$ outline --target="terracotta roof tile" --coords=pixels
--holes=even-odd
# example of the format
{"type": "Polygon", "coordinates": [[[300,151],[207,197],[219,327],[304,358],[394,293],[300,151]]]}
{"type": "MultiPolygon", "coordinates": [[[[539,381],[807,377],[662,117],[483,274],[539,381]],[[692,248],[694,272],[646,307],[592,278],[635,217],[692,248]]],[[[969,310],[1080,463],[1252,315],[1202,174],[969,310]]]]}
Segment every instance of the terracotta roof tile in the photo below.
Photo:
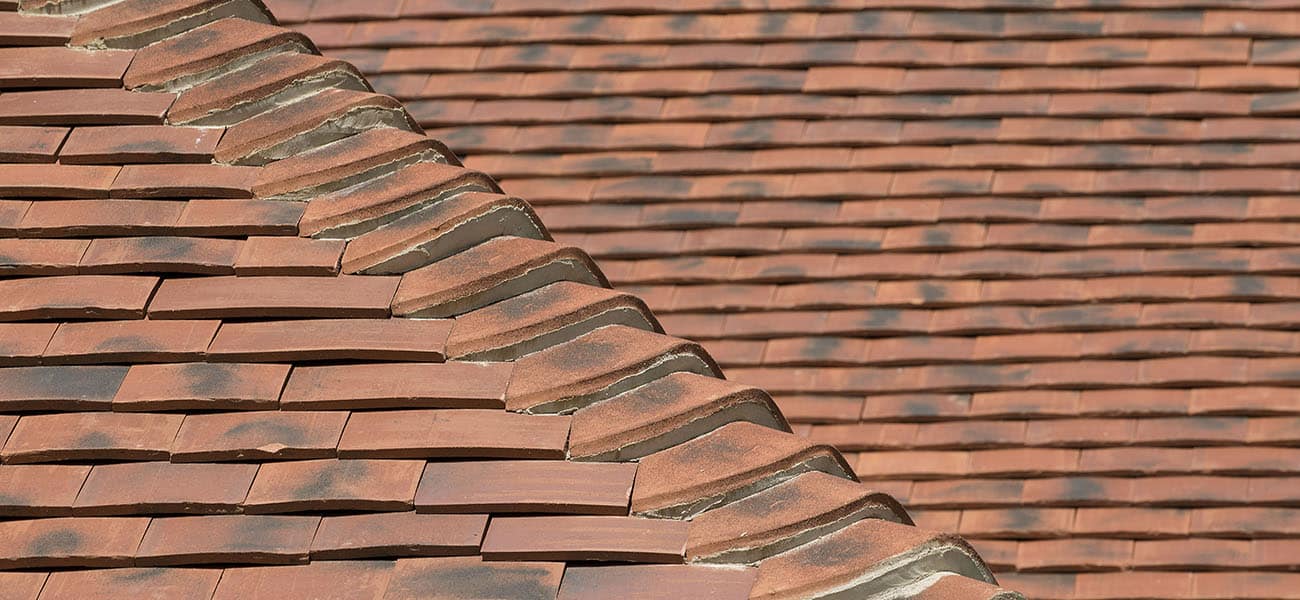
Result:
{"type": "Polygon", "coordinates": [[[21,412],[26,411],[49,410],[107,409],[127,373],[127,368],[119,366],[31,366],[0,369],[0,404],[6,411],[21,412]]]}
{"type": "Polygon", "coordinates": [[[170,126],[139,126],[95,127],[81,127],[74,129],[58,153],[60,162],[66,164],[114,164],[180,162],[206,162],[210,159],[223,132],[221,128],[189,128],[170,126]]]}
{"type": "Polygon", "coordinates": [[[408,512],[333,516],[323,518],[312,543],[311,555],[313,559],[351,559],[375,557],[472,555],[477,552],[488,523],[487,515],[427,515],[408,512]]]}
{"type": "Polygon", "coordinates": [[[289,564],[306,562],[313,536],[322,519],[318,516],[226,515],[210,515],[154,518],[134,554],[136,566],[219,564],[235,561],[254,564],[289,564]]]}
{"type": "Polygon", "coordinates": [[[345,408],[352,409],[381,408],[483,408],[502,406],[506,381],[513,366],[503,363],[466,363],[455,362],[443,364],[417,363],[389,363],[300,367],[295,369],[281,396],[281,404],[286,408],[302,410],[345,408]]]}
{"type": "Polygon", "coordinates": [[[754,569],[695,565],[634,565],[630,566],[596,566],[572,567],[566,570],[558,598],[566,600],[580,600],[613,597],[648,599],[664,596],[706,598],[720,600],[742,600],[747,598],[757,575],[754,569]]]}
{"type": "Polygon", "coordinates": [[[511,458],[526,459],[563,458],[571,419],[566,416],[512,414],[483,409],[395,411],[353,413],[338,445],[340,457],[401,458],[511,458]]]}
{"type": "Polygon", "coordinates": [[[0,553],[0,564],[6,568],[99,567],[130,566],[140,543],[151,520],[147,518],[118,518],[96,517],[80,518],[61,517],[47,519],[13,520],[0,522],[0,535],[11,541],[0,553]]]}
{"type": "Polygon", "coordinates": [[[245,54],[291,51],[310,51],[313,45],[303,37],[272,25],[230,17],[185,32],[139,51],[123,79],[125,86],[130,89],[145,87],[152,89],[183,88],[200,81],[203,74],[221,68],[232,60],[248,60],[245,54]]]}
{"type": "Polygon", "coordinates": [[[111,47],[142,47],[176,33],[177,24],[187,21],[194,24],[224,16],[236,16],[259,22],[270,22],[269,13],[263,8],[251,3],[211,3],[200,0],[172,0],[164,3],[125,2],[106,5],[81,17],[77,22],[72,38],[73,43],[79,45],[92,45],[101,44],[111,47]]]}
{"type": "Polygon", "coordinates": [[[297,224],[304,210],[301,204],[258,200],[197,200],[185,203],[179,219],[174,223],[177,234],[203,235],[293,235],[297,233],[297,224]]]}
{"type": "Polygon", "coordinates": [[[337,189],[375,169],[392,169],[424,159],[449,157],[450,152],[440,144],[424,135],[400,129],[382,128],[368,130],[270,164],[261,170],[255,191],[261,197],[303,194],[337,189]]]}
{"type": "Polygon", "coordinates": [[[230,274],[234,272],[235,258],[243,245],[234,240],[175,237],[139,237],[92,240],[80,259],[77,271],[86,274],[158,273],[163,272],[205,274],[230,274]]]}
{"type": "Polygon", "coordinates": [[[153,198],[158,197],[210,198],[252,198],[251,190],[257,171],[246,167],[213,164],[203,165],[169,165],[130,165],[123,167],[112,186],[111,195],[115,197],[153,198]]]}
{"type": "Polygon", "coordinates": [[[422,208],[438,198],[465,191],[498,192],[496,184],[482,174],[452,165],[423,162],[413,164],[373,180],[317,198],[310,202],[301,224],[302,232],[308,235],[328,237],[352,236],[366,232],[422,208]]]}
{"type": "Polygon", "coordinates": [[[486,560],[586,560],[682,563],[686,540],[687,524],[679,521],[616,516],[550,516],[493,518],[483,542],[482,553],[486,560]]]}
{"type": "Polygon", "coordinates": [[[169,449],[183,418],[182,415],[137,413],[129,414],[89,412],[85,413],[62,413],[22,416],[0,453],[0,458],[5,464],[103,460],[150,460],[167,458],[169,449]]]}
{"type": "Polygon", "coordinates": [[[275,406],[289,371],[289,365],[181,363],[177,364],[133,365],[126,374],[112,401],[113,410],[121,411],[236,409],[248,409],[275,406]]]}
{"type": "Polygon", "coordinates": [[[215,569],[124,568],[70,571],[57,572],[46,582],[40,593],[52,599],[69,600],[95,594],[128,597],[151,593],[159,593],[178,600],[205,600],[210,598],[222,573],[215,569]]]}
{"type": "Polygon", "coordinates": [[[395,569],[392,561],[322,561],[307,565],[268,567],[229,568],[224,571],[213,600],[281,598],[286,600],[341,599],[349,597],[380,597],[395,569]]]}
{"type": "Polygon", "coordinates": [[[233,360],[325,360],[351,358],[374,360],[410,360],[439,361],[443,359],[446,335],[453,324],[439,320],[416,320],[408,321],[339,319],[335,320],[306,320],[248,323],[231,323],[223,325],[208,350],[209,354],[233,360]]]}
{"type": "Polygon", "coordinates": [[[0,465],[0,482],[3,482],[6,495],[0,513],[8,517],[32,517],[71,516],[74,502],[91,468],[87,466],[71,465],[0,465]]]}
{"type": "Polygon", "coordinates": [[[314,459],[335,457],[338,443],[349,415],[345,412],[305,412],[255,413],[222,413],[187,415],[171,446],[171,461],[178,462],[240,461],[254,459],[314,459]]]}
{"type": "Polygon", "coordinates": [[[54,127],[0,126],[0,159],[5,162],[53,162],[68,132],[68,128],[54,127]]]}
{"type": "Polygon", "coordinates": [[[120,169],[116,166],[30,165],[32,164],[9,164],[0,166],[0,174],[5,182],[0,187],[0,192],[11,197],[30,197],[35,196],[77,198],[107,197],[111,186],[120,169]]]}
{"type": "Polygon", "coordinates": [[[45,90],[7,93],[0,97],[0,123],[18,125],[104,125],[161,124],[169,108],[175,99],[175,95],[168,93],[142,93],[116,89],[80,89],[76,90],[45,90]]]}
{"type": "Polygon", "coordinates": [[[12,239],[0,240],[0,247],[4,252],[4,262],[0,267],[7,276],[72,274],[77,272],[77,266],[90,243],[84,240],[52,240],[12,239]]]}
{"type": "Polygon", "coordinates": [[[556,597],[565,570],[564,563],[533,561],[484,561],[479,556],[446,558],[412,558],[397,560],[385,598],[393,600],[412,600],[426,598],[474,598],[509,597],[524,600],[548,600],[556,597]]]}
{"type": "Polygon", "coordinates": [[[258,114],[259,102],[300,89],[323,88],[335,83],[354,89],[368,89],[363,79],[349,63],[308,54],[284,53],[268,57],[241,70],[212,78],[191,87],[180,94],[168,114],[170,120],[180,123],[207,124],[233,124],[241,118],[258,114]]]}
{"type": "Polygon", "coordinates": [[[94,466],[77,496],[72,510],[78,515],[117,515],[181,513],[211,514],[237,512],[258,469],[258,465],[244,464],[174,464],[166,462],[142,462],[137,463],[103,464],[94,466]]]}
{"type": "Polygon", "coordinates": [[[15,46],[62,45],[70,39],[78,19],[69,17],[53,15],[38,15],[11,13],[0,13],[0,45],[15,46]]]}
{"type": "Polygon", "coordinates": [[[245,512],[256,513],[351,510],[356,511],[400,511],[411,507],[423,464],[418,461],[342,460],[324,459],[307,461],[262,464],[244,502],[245,512]]]}
{"type": "Polygon", "coordinates": [[[149,313],[151,317],[168,319],[214,317],[225,318],[246,316],[315,317],[336,317],[351,318],[386,317],[392,296],[397,286],[397,278],[344,276],[335,278],[299,277],[264,277],[248,278],[226,277],[180,280],[170,279],[163,282],[150,304],[149,313]]]}
{"type": "Polygon", "coordinates": [[[565,461],[471,461],[467,462],[432,462],[426,465],[415,499],[416,512],[470,512],[484,510],[496,513],[527,513],[626,514],[636,469],[635,465],[623,464],[578,463],[565,461]]]}
{"type": "Polygon", "coordinates": [[[82,49],[53,46],[55,47],[0,48],[0,88],[25,88],[40,87],[57,88],[80,87],[120,87],[125,72],[135,56],[134,52],[109,50],[89,51],[82,49]]]}
{"type": "Polygon", "coordinates": [[[166,321],[137,320],[133,321],[70,323],[61,324],[42,355],[45,363],[86,364],[98,362],[170,362],[196,359],[201,357],[215,334],[219,325],[218,321],[188,321],[182,320],[166,321]]]}

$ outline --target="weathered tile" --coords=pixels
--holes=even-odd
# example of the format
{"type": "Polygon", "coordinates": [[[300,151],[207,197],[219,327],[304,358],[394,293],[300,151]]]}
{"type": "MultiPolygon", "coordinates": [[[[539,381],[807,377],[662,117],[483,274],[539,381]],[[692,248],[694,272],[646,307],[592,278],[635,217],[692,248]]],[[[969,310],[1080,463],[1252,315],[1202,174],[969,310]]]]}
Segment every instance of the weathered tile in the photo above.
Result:
{"type": "Polygon", "coordinates": [[[90,470],[89,466],[67,465],[0,465],[0,489],[6,490],[0,497],[0,514],[9,517],[42,517],[71,515],[71,507],[90,470]]]}
{"type": "Polygon", "coordinates": [[[276,407],[281,389],[290,372],[290,365],[279,364],[195,363],[132,365],[113,399],[113,409],[119,411],[210,410],[252,410],[276,407]]]}
{"type": "Polygon", "coordinates": [[[511,366],[507,363],[453,363],[389,363],[298,367],[292,373],[281,397],[281,407],[294,410],[400,408],[464,408],[501,407],[511,366]]]}
{"type": "Polygon", "coordinates": [[[0,548],[0,568],[19,569],[66,567],[106,567],[129,566],[150,522],[150,518],[60,517],[41,519],[0,521],[0,538],[10,541],[0,548]]]}
{"type": "Polygon", "coordinates": [[[61,324],[43,353],[44,361],[51,364],[81,364],[101,362],[170,362],[197,359],[201,357],[221,324],[214,320],[195,321],[187,320],[162,321],[144,320],[112,321],[61,324]]]}
{"type": "Polygon", "coordinates": [[[287,361],[366,360],[440,362],[444,356],[446,340],[453,323],[447,320],[398,319],[334,319],[318,320],[267,321],[223,324],[207,351],[215,360],[287,361]]]}
{"type": "Polygon", "coordinates": [[[563,600],[591,600],[611,597],[647,599],[663,596],[742,600],[748,598],[757,576],[756,569],[698,565],[632,565],[628,566],[589,566],[571,567],[566,570],[558,597],[563,600]]]}
{"type": "Polygon", "coordinates": [[[100,410],[107,410],[127,373],[127,367],[117,366],[32,366],[0,369],[0,407],[7,411],[100,410]]]}
{"type": "Polygon", "coordinates": [[[308,461],[268,463],[262,465],[244,503],[245,512],[264,513],[338,510],[365,511],[405,511],[411,508],[423,465],[420,461],[341,460],[325,459],[308,461]]]}
{"type": "Polygon", "coordinates": [[[401,458],[507,458],[528,459],[563,458],[569,430],[569,417],[524,415],[489,409],[460,409],[456,410],[401,410],[353,413],[338,445],[340,457],[401,458]]]}
{"type": "Polygon", "coordinates": [[[84,274],[176,273],[185,274],[234,274],[235,259],[242,245],[236,240],[168,236],[97,239],[90,242],[89,247],[81,257],[78,270],[84,274]]]}
{"type": "Polygon", "coordinates": [[[309,459],[334,457],[338,443],[349,414],[345,412],[273,412],[252,411],[244,413],[191,414],[186,416],[171,448],[172,460],[178,462],[242,461],[257,459],[309,459]]]}
{"type": "Polygon", "coordinates": [[[635,464],[604,463],[584,463],[564,461],[472,461],[468,462],[432,462],[426,465],[415,498],[417,512],[470,512],[489,511],[493,513],[557,513],[626,515],[636,470],[635,464]]]}
{"type": "Polygon", "coordinates": [[[120,87],[124,75],[135,54],[129,51],[105,50],[90,51],[85,49],[56,46],[50,47],[0,48],[0,88],[67,88],[120,87]]]}
{"type": "Polygon", "coordinates": [[[272,598],[284,600],[345,600],[357,598],[380,598],[388,586],[395,564],[390,561],[320,561],[305,565],[294,566],[226,568],[212,600],[234,600],[272,598]]]}
{"type": "Polygon", "coordinates": [[[397,277],[382,277],[339,276],[330,278],[320,277],[213,277],[189,279],[170,279],[163,282],[150,304],[149,316],[162,319],[255,317],[264,318],[287,317],[359,318],[388,316],[389,303],[397,284],[397,277]]]}
{"type": "Polygon", "coordinates": [[[286,276],[316,275],[325,276],[337,274],[345,243],[341,240],[322,240],[307,238],[283,236],[279,237],[250,237],[243,245],[234,267],[237,275],[277,275],[286,276]]]}
{"type": "Polygon", "coordinates": [[[683,521],[612,516],[532,516],[528,517],[502,517],[491,520],[481,553],[487,560],[589,560],[664,563],[683,563],[688,524],[683,521]]]}
{"type": "Polygon", "coordinates": [[[409,512],[329,516],[323,518],[312,544],[311,556],[313,560],[357,559],[362,558],[389,558],[405,556],[448,556],[477,554],[488,520],[487,515],[428,515],[409,512]]]}
{"type": "Polygon", "coordinates": [[[151,594],[179,600],[209,600],[221,576],[221,571],[216,569],[157,568],[122,568],[55,572],[41,591],[42,596],[52,600],[72,600],[91,597],[146,597],[151,594]]]}
{"type": "Polygon", "coordinates": [[[560,562],[539,562],[485,561],[477,556],[444,558],[410,558],[397,560],[385,600],[397,600],[477,598],[513,598],[521,600],[554,600],[566,566],[560,562]]]}
{"type": "Polygon", "coordinates": [[[93,412],[89,413],[61,413],[23,416],[0,452],[0,458],[7,464],[48,462],[76,460],[146,460],[167,459],[170,446],[182,421],[182,415],[136,413],[128,414],[93,412]]]}
{"type": "Polygon", "coordinates": [[[77,515],[152,515],[177,513],[210,514],[237,512],[259,467],[254,464],[174,464],[167,462],[144,462],[140,463],[105,464],[95,465],[77,497],[73,509],[77,515]]]}
{"type": "Polygon", "coordinates": [[[169,126],[117,126],[113,127],[77,127],[67,138],[59,152],[59,162],[66,164],[112,164],[208,162],[223,132],[222,128],[196,128],[169,126]]]}
{"type": "Polygon", "coordinates": [[[312,538],[320,522],[320,516],[221,515],[154,518],[135,552],[135,564],[139,566],[154,566],[200,564],[289,564],[306,562],[312,538]]]}

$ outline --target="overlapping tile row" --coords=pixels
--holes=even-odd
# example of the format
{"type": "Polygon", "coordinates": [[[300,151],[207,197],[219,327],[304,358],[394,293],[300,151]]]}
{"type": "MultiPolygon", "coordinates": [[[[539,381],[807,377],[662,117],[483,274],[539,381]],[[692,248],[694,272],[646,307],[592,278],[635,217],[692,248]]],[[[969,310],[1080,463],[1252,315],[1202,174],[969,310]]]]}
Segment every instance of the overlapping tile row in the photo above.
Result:
{"type": "Polygon", "coordinates": [[[350,60],[476,169],[498,176],[505,191],[529,198],[558,241],[591,252],[615,288],[642,298],[668,333],[699,341],[732,379],[770,391],[798,433],[845,450],[858,476],[914,508],[919,524],[966,535],[1010,585],[1042,598],[1293,598],[1285,557],[1295,553],[1295,394],[1300,361],[1295,144],[1300,27],[1296,2],[1042,1],[629,2],[602,0],[545,7],[517,0],[352,2],[278,0],[278,13],[331,56],[350,60]]]}
{"type": "Polygon", "coordinates": [[[136,597],[147,593],[182,598],[414,598],[803,597],[828,595],[1009,598],[971,547],[954,535],[918,529],[897,501],[860,483],[840,451],[795,436],[766,391],[725,381],[718,365],[700,345],[667,335],[641,298],[616,291],[585,251],[555,242],[531,208],[427,135],[398,99],[376,93],[352,63],[319,57],[312,39],[282,27],[254,0],[89,1],[24,0],[0,7],[0,279],[0,561],[0,589],[6,598],[136,597]]]}

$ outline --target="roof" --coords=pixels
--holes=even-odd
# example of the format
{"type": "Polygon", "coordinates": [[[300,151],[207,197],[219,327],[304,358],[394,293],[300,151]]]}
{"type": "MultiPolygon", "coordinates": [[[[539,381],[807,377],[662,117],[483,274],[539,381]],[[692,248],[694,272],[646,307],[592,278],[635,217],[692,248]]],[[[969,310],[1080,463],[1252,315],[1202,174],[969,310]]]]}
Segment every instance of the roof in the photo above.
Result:
{"type": "Polygon", "coordinates": [[[859,482],[842,453],[794,434],[766,391],[723,379],[717,363],[697,344],[667,335],[639,297],[609,289],[606,277],[584,251],[555,242],[529,205],[428,137],[399,101],[377,93],[351,63],[319,57],[312,39],[279,26],[261,4],[248,0],[25,0],[0,4],[0,275],[0,598],[153,597],[190,599],[750,597],[1009,598],[974,551],[956,535],[916,528],[897,501],[859,482]]]}
{"type": "Polygon", "coordinates": [[[1008,585],[1038,599],[1293,597],[1300,581],[1287,572],[1300,550],[1296,385],[1300,383],[1297,158],[1300,3],[1292,0],[734,0],[530,2],[517,0],[325,2],[275,0],[276,11],[333,56],[350,59],[381,89],[404,100],[417,121],[512,193],[529,198],[558,241],[587,249],[617,289],[642,297],[670,334],[701,342],[733,381],[767,389],[800,435],[841,448],[861,479],[902,501],[922,527],[962,533],[1008,585]]]}

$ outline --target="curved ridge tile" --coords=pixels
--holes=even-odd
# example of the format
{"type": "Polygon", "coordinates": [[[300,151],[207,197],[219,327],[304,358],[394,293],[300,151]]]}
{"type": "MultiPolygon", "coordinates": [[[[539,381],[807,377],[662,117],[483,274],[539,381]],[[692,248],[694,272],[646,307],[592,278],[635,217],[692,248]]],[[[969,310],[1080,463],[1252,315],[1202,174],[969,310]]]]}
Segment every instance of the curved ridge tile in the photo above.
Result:
{"type": "Polygon", "coordinates": [[[550,283],[567,280],[602,286],[608,285],[593,261],[581,250],[552,242],[511,236],[495,238],[452,256],[404,274],[393,302],[393,311],[396,315],[426,317],[452,317],[533,290],[550,283]]]}
{"type": "Polygon", "coordinates": [[[780,553],[864,519],[883,519],[908,525],[913,524],[903,507],[889,495],[873,491],[863,484],[817,471],[802,474],[748,497],[696,516],[691,522],[688,558],[694,561],[730,563],[751,563],[780,553]]]}
{"type": "Polygon", "coordinates": [[[759,576],[752,593],[753,598],[766,600],[828,598],[898,598],[894,591],[938,572],[948,572],[990,583],[995,581],[987,566],[965,542],[954,536],[933,533],[914,527],[877,519],[867,519],[776,556],[759,562],[759,576]]]}
{"type": "Polygon", "coordinates": [[[193,29],[139,50],[123,78],[125,86],[130,89],[179,91],[201,82],[214,74],[228,72],[250,64],[267,55],[280,52],[315,53],[315,46],[305,36],[274,25],[238,18],[226,18],[193,29]]]}
{"type": "Polygon", "coordinates": [[[235,17],[259,23],[273,23],[273,18],[268,10],[260,3],[249,0],[122,0],[85,15],[77,21],[70,42],[75,45],[117,48],[139,48],[174,35],[222,18],[235,17]]]}
{"type": "Polygon", "coordinates": [[[677,371],[689,371],[721,378],[720,369],[698,344],[660,334],[620,325],[613,325],[600,328],[573,340],[523,357],[517,361],[506,395],[507,408],[511,410],[540,413],[572,411],[605,399],[677,371]]]}
{"type": "Polygon", "coordinates": [[[230,125],[251,117],[280,104],[323,89],[350,89],[360,91],[373,91],[362,75],[349,63],[312,54],[284,53],[268,57],[245,68],[218,76],[193,86],[180,93],[168,114],[169,122],[199,125],[230,125]]]}
{"type": "Polygon", "coordinates": [[[314,237],[355,237],[381,226],[398,220],[429,205],[467,191],[500,193],[499,188],[491,178],[479,172],[457,166],[430,162],[418,162],[384,176],[330,194],[312,198],[300,223],[300,234],[314,237]]]}
{"type": "Polygon", "coordinates": [[[856,481],[851,467],[833,447],[813,444],[801,437],[752,423],[742,421],[728,424],[708,434],[641,459],[631,505],[633,513],[670,518],[688,518],[771,487],[802,472],[819,471],[856,481]]]}
{"type": "Polygon", "coordinates": [[[524,200],[495,193],[467,191],[453,194],[399,218],[377,229],[360,235],[350,241],[342,263],[345,271],[371,274],[404,273],[468,249],[493,237],[510,236],[550,241],[550,236],[531,207],[524,200]]]}
{"type": "Polygon", "coordinates": [[[610,289],[571,281],[560,281],[458,316],[448,344],[449,356],[463,360],[511,360],[581,336],[599,327],[616,324],[662,333],[662,329],[645,304],[635,296],[610,289]]]}
{"type": "Polygon", "coordinates": [[[273,108],[229,127],[213,154],[217,160],[237,164],[262,165],[306,151],[375,127],[391,127],[417,132],[423,131],[406,112],[402,104],[391,97],[370,92],[336,88],[328,88],[289,104],[273,108]]]}
{"type": "Polygon", "coordinates": [[[425,161],[444,163],[455,158],[444,145],[425,135],[401,129],[375,128],[320,146],[266,165],[259,172],[259,176],[253,188],[254,194],[261,198],[301,199],[307,196],[338,190],[377,176],[376,171],[390,172],[414,162],[425,161]]]}
{"type": "Polygon", "coordinates": [[[787,432],[791,430],[769,395],[760,389],[690,372],[677,372],[576,411],[570,442],[570,456],[583,460],[634,460],[681,444],[734,421],[746,421],[787,432]]]}

